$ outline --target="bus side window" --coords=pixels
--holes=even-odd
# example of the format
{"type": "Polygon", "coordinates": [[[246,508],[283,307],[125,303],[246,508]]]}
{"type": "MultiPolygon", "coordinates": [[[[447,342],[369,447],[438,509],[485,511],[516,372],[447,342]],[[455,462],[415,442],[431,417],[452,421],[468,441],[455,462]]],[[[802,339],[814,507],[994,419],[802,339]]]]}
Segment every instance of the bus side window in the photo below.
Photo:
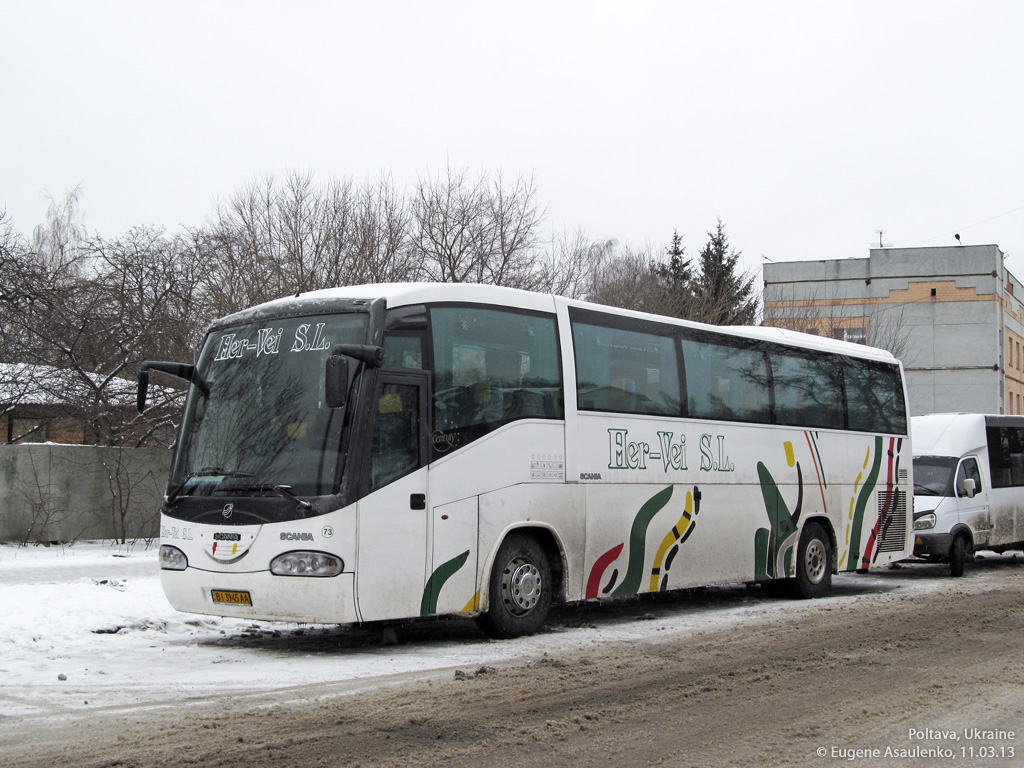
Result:
{"type": "Polygon", "coordinates": [[[770,423],[770,397],[765,355],[760,349],[742,345],[731,340],[725,343],[684,338],[682,342],[687,399],[687,415],[693,418],[740,421],[758,423],[770,423]]]}
{"type": "Polygon", "coordinates": [[[884,364],[872,364],[866,361],[855,361],[847,359],[843,366],[843,373],[849,430],[906,434],[907,428],[901,380],[897,367],[884,364]]]}
{"type": "Polygon", "coordinates": [[[476,306],[435,306],[430,309],[433,370],[433,431],[438,439],[433,443],[437,452],[441,453],[456,449],[511,421],[528,418],[563,418],[562,387],[555,316],[519,311],[498,310],[476,306]]]}
{"type": "Polygon", "coordinates": [[[407,369],[423,369],[422,343],[420,337],[415,335],[402,335],[390,333],[384,339],[384,367],[407,369]]]}
{"type": "Polygon", "coordinates": [[[417,386],[385,383],[377,403],[377,413],[373,430],[370,461],[370,490],[376,490],[417,469],[420,464],[419,445],[419,395],[417,386]]]}
{"type": "Polygon", "coordinates": [[[770,352],[770,358],[772,367],[776,423],[793,426],[840,428],[844,427],[841,369],[833,357],[816,357],[770,352]]]}
{"type": "Polygon", "coordinates": [[[681,411],[677,350],[672,328],[668,326],[656,326],[646,321],[633,321],[618,318],[614,327],[573,320],[572,327],[577,377],[577,402],[581,410],[678,416],[681,411]]]}

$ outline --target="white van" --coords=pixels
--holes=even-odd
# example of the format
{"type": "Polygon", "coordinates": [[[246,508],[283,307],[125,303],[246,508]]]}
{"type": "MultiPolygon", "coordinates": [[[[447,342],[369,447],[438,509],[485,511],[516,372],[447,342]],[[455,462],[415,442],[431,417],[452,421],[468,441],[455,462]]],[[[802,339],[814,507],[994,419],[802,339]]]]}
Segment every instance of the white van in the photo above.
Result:
{"type": "Polygon", "coordinates": [[[962,576],[965,563],[973,559],[973,551],[986,549],[998,552],[1024,548],[1024,416],[1014,416],[957,413],[920,416],[911,419],[913,457],[915,555],[939,561],[948,561],[952,576],[962,576]]]}

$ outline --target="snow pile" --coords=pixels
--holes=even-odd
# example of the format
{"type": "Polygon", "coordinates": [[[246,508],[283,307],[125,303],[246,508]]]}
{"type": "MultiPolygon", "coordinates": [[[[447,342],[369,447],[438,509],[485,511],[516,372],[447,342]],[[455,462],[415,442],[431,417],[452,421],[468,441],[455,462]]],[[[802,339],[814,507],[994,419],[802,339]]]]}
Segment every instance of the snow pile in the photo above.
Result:
{"type": "Polygon", "coordinates": [[[468,620],[453,622],[451,626],[425,625],[417,642],[396,645],[394,630],[327,627],[215,618],[179,613],[170,607],[161,591],[155,545],[126,548],[91,541],[64,547],[20,547],[0,544],[0,601],[5,619],[0,623],[0,716],[64,714],[102,706],[156,706],[225,693],[250,694],[328,682],[352,682],[352,689],[380,683],[380,678],[537,655],[560,643],[558,634],[498,644],[485,640],[468,620]]]}

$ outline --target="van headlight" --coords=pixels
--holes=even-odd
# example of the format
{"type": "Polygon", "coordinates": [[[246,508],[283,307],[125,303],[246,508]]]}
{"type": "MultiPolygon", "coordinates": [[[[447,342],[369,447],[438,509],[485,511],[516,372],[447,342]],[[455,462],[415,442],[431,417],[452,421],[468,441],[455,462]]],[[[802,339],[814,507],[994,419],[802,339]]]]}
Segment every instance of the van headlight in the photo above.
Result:
{"type": "Polygon", "coordinates": [[[186,555],[178,548],[168,545],[161,545],[159,552],[159,561],[161,569],[179,571],[185,570],[188,566],[188,561],[186,555]]]}
{"type": "Polygon", "coordinates": [[[344,564],[341,558],[327,553],[311,551],[291,551],[275,557],[270,564],[270,570],[274,575],[285,576],[330,577],[336,576],[342,572],[344,564]]]}
{"type": "Polygon", "coordinates": [[[914,530],[927,530],[935,527],[936,523],[936,515],[930,512],[925,514],[924,514],[914,520],[914,530]]]}

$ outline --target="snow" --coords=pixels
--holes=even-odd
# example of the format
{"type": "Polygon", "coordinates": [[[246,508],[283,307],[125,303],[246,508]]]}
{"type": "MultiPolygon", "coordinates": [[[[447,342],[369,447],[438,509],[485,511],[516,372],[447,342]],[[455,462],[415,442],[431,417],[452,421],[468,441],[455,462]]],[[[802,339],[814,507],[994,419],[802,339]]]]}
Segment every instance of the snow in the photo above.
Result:
{"type": "Polygon", "coordinates": [[[136,381],[118,377],[110,377],[106,374],[86,372],[46,365],[36,365],[25,363],[0,363],[0,401],[16,403],[22,405],[55,405],[72,401],[90,401],[95,395],[95,388],[104,387],[108,401],[115,405],[135,405],[138,385],[136,381]],[[94,386],[88,386],[84,380],[86,375],[94,386]]]}
{"type": "MultiPolygon", "coordinates": [[[[127,546],[82,541],[71,546],[0,546],[0,717],[81,715],[98,707],[131,708],[186,703],[224,694],[257,695],[272,691],[303,695],[302,686],[331,684],[337,694],[398,680],[525,659],[611,641],[644,641],[655,632],[688,632],[740,621],[756,612],[796,610],[807,602],[766,599],[734,585],[672,610],[654,612],[642,603],[624,610],[606,607],[573,609],[538,636],[502,642],[486,640],[466,618],[403,625],[388,627],[323,627],[217,618],[178,613],[166,602],[160,586],[155,544],[127,546]]],[[[835,596],[815,603],[849,599],[872,589],[906,589],[928,592],[949,579],[896,578],[899,571],[882,571],[880,575],[836,577],[835,596]]]]}

